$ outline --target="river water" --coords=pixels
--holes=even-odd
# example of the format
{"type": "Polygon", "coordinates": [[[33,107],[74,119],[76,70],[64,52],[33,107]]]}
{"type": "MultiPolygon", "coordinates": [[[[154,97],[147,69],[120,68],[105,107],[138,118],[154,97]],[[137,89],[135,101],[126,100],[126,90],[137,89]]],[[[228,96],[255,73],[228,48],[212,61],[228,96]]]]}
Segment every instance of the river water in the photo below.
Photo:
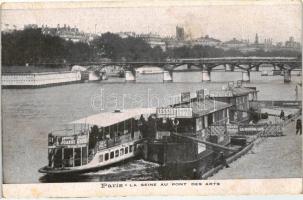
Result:
{"type": "MultiPolygon", "coordinates": [[[[224,83],[125,83],[121,80],[117,82],[94,82],[35,89],[2,89],[3,158],[3,171],[5,183],[36,183],[43,180],[42,175],[37,170],[47,164],[47,136],[48,132],[62,124],[102,111],[134,107],[142,107],[163,105],[169,103],[169,97],[187,91],[194,92],[202,88],[221,88],[224,83]]],[[[159,178],[156,170],[157,164],[151,163],[141,160],[135,160],[127,163],[94,173],[88,173],[76,180],[70,181],[92,181],[145,180],[156,180],[159,178]]],[[[259,91],[259,100],[295,100],[295,91],[296,83],[300,81],[301,77],[294,76],[290,84],[283,84],[283,77],[272,80],[266,79],[252,82],[246,86],[256,86],[259,91]]],[[[301,90],[298,96],[301,97],[301,90]]]]}

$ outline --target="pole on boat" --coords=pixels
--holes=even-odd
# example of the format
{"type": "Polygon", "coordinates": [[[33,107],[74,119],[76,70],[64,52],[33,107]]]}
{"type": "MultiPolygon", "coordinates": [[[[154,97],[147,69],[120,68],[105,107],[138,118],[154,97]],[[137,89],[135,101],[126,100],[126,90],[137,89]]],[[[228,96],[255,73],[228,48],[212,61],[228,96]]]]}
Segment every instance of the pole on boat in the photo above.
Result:
{"type": "Polygon", "coordinates": [[[229,148],[222,145],[220,145],[218,144],[205,141],[192,137],[188,136],[185,136],[181,134],[175,133],[174,132],[171,134],[178,136],[189,139],[195,141],[199,143],[203,143],[203,144],[219,148],[225,150],[236,152],[238,150],[230,148],[229,148]]]}

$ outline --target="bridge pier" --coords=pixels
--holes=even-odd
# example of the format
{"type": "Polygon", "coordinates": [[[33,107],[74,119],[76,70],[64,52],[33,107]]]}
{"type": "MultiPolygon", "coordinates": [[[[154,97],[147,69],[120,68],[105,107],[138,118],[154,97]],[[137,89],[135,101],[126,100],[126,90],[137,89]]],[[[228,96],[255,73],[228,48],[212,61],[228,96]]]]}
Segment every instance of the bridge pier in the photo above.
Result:
{"type": "Polygon", "coordinates": [[[249,71],[245,71],[243,72],[242,73],[242,81],[245,82],[250,82],[250,72],[249,71]]]}
{"type": "Polygon", "coordinates": [[[202,71],[202,82],[207,81],[211,81],[210,71],[202,71]]]}
{"type": "Polygon", "coordinates": [[[163,82],[171,82],[172,80],[172,76],[169,71],[164,71],[163,74],[163,82]]]}
{"type": "Polygon", "coordinates": [[[125,81],[128,82],[134,82],[135,80],[135,76],[132,71],[125,71],[125,81]]]}
{"type": "Polygon", "coordinates": [[[259,72],[259,69],[260,65],[258,65],[255,67],[257,72],[259,72]]]}
{"type": "Polygon", "coordinates": [[[235,65],[233,64],[225,64],[225,71],[229,71],[233,72],[235,67],[235,65]]]}
{"type": "Polygon", "coordinates": [[[288,83],[291,82],[291,70],[287,69],[285,70],[284,71],[284,83],[288,83]]]}
{"type": "Polygon", "coordinates": [[[232,71],[231,66],[232,65],[226,64],[225,65],[225,71],[232,71]]]}

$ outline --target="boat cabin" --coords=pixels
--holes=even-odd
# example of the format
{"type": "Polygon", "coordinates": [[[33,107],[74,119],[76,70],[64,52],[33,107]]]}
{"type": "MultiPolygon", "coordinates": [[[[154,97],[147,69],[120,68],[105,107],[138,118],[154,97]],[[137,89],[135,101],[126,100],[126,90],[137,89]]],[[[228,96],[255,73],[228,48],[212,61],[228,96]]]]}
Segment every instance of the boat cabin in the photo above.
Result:
{"type": "Polygon", "coordinates": [[[230,122],[233,123],[237,123],[248,122],[249,118],[248,112],[250,107],[250,101],[256,101],[257,99],[257,92],[258,92],[255,87],[244,87],[238,82],[236,86],[233,86],[235,85],[229,83],[228,86],[224,87],[220,90],[213,90],[209,91],[209,97],[214,100],[227,103],[232,105],[232,106],[229,113],[230,122]]]}
{"type": "Polygon", "coordinates": [[[203,99],[199,100],[195,100],[184,104],[176,105],[171,107],[157,108],[157,133],[156,138],[160,139],[164,136],[168,136],[170,131],[191,135],[205,135],[208,128],[212,125],[223,125],[229,122],[229,111],[230,105],[226,103],[209,99],[203,99]]]}
{"type": "Polygon", "coordinates": [[[157,162],[162,164],[176,161],[174,160],[185,161],[198,159],[202,152],[206,152],[207,148],[204,144],[197,143],[187,139],[181,138],[174,133],[180,134],[184,136],[194,137],[206,141],[212,140],[210,136],[213,133],[215,139],[214,143],[221,143],[226,142],[225,132],[220,130],[216,133],[211,132],[213,131],[212,125],[223,125],[229,122],[229,109],[232,105],[207,98],[198,98],[190,98],[190,94],[186,94],[187,98],[184,98],[185,95],[181,95],[181,102],[167,107],[157,108],[156,114],[156,118],[150,119],[151,123],[152,131],[146,131],[150,134],[148,146],[148,151],[145,155],[145,158],[150,161],[157,162]]]}
{"type": "MultiPolygon", "coordinates": [[[[139,140],[142,138],[142,134],[139,129],[139,124],[140,122],[139,117],[142,115],[149,115],[155,113],[155,109],[148,109],[141,108],[137,109],[132,109],[120,111],[101,113],[71,122],[68,129],[58,130],[60,131],[54,131],[48,135],[48,154],[49,162],[48,167],[53,168],[57,168],[76,167],[88,164],[94,157],[100,151],[130,142],[139,140]]],[[[105,161],[115,156],[109,155],[105,156],[105,161]]],[[[126,151],[130,151],[133,147],[129,147],[126,151]]]]}

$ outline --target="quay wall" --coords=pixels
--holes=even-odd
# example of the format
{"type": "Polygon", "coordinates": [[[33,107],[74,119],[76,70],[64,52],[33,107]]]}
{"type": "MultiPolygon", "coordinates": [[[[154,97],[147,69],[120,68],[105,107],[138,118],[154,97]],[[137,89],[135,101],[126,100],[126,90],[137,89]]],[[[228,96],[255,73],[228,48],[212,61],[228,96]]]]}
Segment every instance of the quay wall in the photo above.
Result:
{"type": "Polygon", "coordinates": [[[42,87],[56,85],[67,84],[81,81],[81,73],[79,72],[72,72],[66,71],[68,72],[56,72],[34,73],[12,73],[2,74],[2,78],[1,83],[3,88],[29,88],[42,87]]]}

